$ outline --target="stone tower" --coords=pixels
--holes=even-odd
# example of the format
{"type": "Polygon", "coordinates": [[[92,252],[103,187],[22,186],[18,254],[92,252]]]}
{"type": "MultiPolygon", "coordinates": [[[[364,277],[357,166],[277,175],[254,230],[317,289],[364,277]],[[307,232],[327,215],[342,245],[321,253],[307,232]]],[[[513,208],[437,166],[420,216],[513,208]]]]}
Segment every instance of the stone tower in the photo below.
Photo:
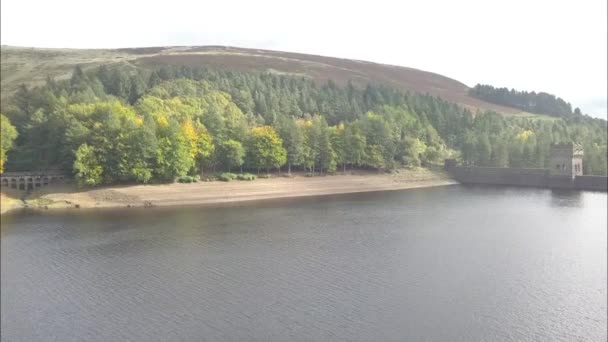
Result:
{"type": "Polygon", "coordinates": [[[551,146],[551,152],[549,168],[551,175],[567,176],[572,177],[583,175],[583,165],[582,161],[583,157],[583,148],[579,145],[571,143],[564,143],[562,144],[555,144],[551,146]]]}

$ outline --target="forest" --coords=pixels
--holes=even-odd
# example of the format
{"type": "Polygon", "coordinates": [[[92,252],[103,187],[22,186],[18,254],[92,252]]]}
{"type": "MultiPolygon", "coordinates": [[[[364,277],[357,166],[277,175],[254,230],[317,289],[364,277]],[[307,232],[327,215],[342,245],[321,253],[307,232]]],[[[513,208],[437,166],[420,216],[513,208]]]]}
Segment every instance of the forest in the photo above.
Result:
{"type": "Polygon", "coordinates": [[[521,109],[523,111],[560,117],[578,116],[582,115],[581,111],[578,107],[573,110],[571,104],[560,98],[550,94],[542,92],[537,93],[535,92],[517,91],[513,89],[503,88],[496,88],[490,85],[484,85],[478,84],[469,90],[469,94],[474,97],[493,103],[521,109]]]}
{"type": "MultiPolygon", "coordinates": [[[[409,167],[441,163],[445,157],[458,158],[465,164],[483,166],[547,167],[550,144],[557,142],[575,142],[583,144],[585,151],[584,170],[586,174],[606,175],[606,121],[582,115],[571,115],[570,105],[559,99],[544,101],[544,94],[516,93],[498,97],[519,108],[538,113],[550,111],[559,114],[560,118],[507,116],[492,112],[475,112],[429,95],[408,93],[378,84],[357,87],[349,83],[342,86],[330,81],[319,85],[309,78],[272,73],[211,70],[197,67],[163,66],[151,70],[132,66],[104,65],[84,71],[80,66],[75,68],[70,79],[60,80],[48,78],[45,85],[31,88],[22,85],[9,100],[2,103],[2,142],[0,171],[60,170],[75,177],[79,184],[89,186],[120,183],[170,182],[185,176],[212,175],[222,171],[259,172],[302,170],[311,176],[360,168],[384,171],[404,166],[409,167]]],[[[477,85],[478,96],[484,99],[502,91],[477,85]]]]}

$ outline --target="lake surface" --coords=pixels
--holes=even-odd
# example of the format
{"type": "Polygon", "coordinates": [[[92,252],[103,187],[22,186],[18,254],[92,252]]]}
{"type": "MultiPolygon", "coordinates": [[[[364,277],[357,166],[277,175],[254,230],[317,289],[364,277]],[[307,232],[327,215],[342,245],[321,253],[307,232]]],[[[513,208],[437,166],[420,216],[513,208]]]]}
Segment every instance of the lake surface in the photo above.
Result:
{"type": "Polygon", "coordinates": [[[211,208],[170,208],[53,212],[17,212],[2,218],[1,253],[1,325],[2,341],[414,341],[607,341],[607,193],[556,192],[552,190],[450,186],[437,188],[262,202],[211,208]]]}

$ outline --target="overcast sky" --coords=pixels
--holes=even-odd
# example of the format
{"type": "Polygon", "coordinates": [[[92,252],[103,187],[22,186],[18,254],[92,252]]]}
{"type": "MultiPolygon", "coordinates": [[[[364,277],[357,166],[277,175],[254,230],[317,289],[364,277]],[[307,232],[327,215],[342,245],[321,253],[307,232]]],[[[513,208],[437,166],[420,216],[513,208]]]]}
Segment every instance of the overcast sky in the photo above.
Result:
{"type": "Polygon", "coordinates": [[[226,45],[280,50],[366,60],[417,68],[438,73],[461,81],[471,86],[479,82],[523,90],[545,91],[559,96],[591,115],[606,118],[607,106],[607,0],[523,0],[495,1],[483,0],[349,1],[309,0],[305,1],[191,0],[148,1],[108,0],[1,0],[1,44],[43,47],[105,48],[179,45],[226,45]]]}

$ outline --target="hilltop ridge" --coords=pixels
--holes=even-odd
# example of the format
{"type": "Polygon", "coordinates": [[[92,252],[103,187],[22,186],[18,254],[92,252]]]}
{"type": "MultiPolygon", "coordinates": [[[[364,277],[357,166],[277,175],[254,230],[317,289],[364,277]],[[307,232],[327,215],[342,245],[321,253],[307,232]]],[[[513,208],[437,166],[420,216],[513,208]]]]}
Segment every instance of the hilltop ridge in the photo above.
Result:
{"type": "Polygon", "coordinates": [[[439,74],[412,68],[351,59],[338,58],[279,51],[222,46],[184,46],[102,49],[75,49],[35,48],[8,46],[2,45],[1,50],[1,89],[3,98],[13,93],[20,84],[33,85],[42,84],[48,75],[60,79],[69,77],[75,65],[81,65],[86,68],[109,63],[123,63],[146,68],[153,68],[160,65],[204,66],[212,69],[268,72],[306,77],[321,83],[329,80],[343,85],[349,82],[362,86],[371,83],[382,84],[411,92],[434,95],[474,110],[491,110],[506,114],[528,114],[517,108],[493,104],[469,95],[470,88],[462,82],[439,74]]]}

